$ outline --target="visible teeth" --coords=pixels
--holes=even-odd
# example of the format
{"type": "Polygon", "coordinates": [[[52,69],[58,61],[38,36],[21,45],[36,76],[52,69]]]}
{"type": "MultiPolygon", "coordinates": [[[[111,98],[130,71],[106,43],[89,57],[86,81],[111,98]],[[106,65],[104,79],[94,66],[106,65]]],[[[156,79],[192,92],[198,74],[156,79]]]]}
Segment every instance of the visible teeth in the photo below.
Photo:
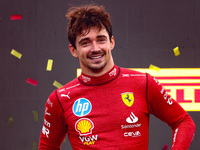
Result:
{"type": "Polygon", "coordinates": [[[103,56],[96,56],[98,57],[93,57],[90,59],[97,59],[103,56]]]}

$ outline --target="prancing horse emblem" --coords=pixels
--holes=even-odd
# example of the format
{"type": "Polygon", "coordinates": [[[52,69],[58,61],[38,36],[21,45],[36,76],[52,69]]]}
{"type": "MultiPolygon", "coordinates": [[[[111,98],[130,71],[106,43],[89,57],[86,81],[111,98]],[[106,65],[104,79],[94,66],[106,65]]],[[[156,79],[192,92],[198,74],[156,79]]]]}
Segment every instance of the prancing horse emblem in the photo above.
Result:
{"type": "Polygon", "coordinates": [[[124,92],[126,93],[121,93],[121,96],[123,101],[127,106],[131,107],[132,106],[134,101],[134,97],[132,92],[124,92]]]}

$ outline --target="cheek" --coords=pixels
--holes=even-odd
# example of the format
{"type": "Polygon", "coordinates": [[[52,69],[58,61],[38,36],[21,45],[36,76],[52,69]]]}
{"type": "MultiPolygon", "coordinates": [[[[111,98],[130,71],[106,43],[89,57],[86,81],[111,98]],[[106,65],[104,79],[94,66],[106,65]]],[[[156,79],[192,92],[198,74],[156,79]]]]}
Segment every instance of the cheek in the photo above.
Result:
{"type": "Polygon", "coordinates": [[[80,57],[83,58],[87,58],[87,51],[82,50],[79,54],[80,57]]]}

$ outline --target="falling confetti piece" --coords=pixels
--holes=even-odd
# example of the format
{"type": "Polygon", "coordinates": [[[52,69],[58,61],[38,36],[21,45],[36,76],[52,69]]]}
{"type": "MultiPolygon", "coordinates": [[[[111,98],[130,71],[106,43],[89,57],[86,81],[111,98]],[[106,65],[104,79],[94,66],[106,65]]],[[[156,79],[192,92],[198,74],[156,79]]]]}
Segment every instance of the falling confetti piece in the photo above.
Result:
{"type": "Polygon", "coordinates": [[[159,71],[160,68],[151,64],[150,63],[149,69],[156,70],[154,71],[159,71]]]}
{"type": "Polygon", "coordinates": [[[47,71],[51,71],[52,70],[53,60],[52,59],[48,59],[48,61],[46,69],[47,71]]]}
{"type": "Polygon", "coordinates": [[[7,125],[7,126],[11,126],[12,122],[13,124],[14,119],[15,118],[11,116],[8,118],[7,125]]]}
{"type": "Polygon", "coordinates": [[[179,47],[177,47],[173,49],[175,56],[181,55],[180,54],[179,47]]]}
{"type": "Polygon", "coordinates": [[[22,15],[11,15],[11,20],[21,20],[22,19],[22,15]]]}
{"type": "Polygon", "coordinates": [[[55,87],[60,88],[63,86],[63,85],[58,82],[55,80],[53,84],[55,87]]]}
{"type": "Polygon", "coordinates": [[[22,55],[22,54],[13,49],[12,48],[11,54],[19,59],[21,59],[22,55]]]}
{"type": "Polygon", "coordinates": [[[34,141],[32,146],[32,150],[37,150],[37,142],[34,141]]]}
{"type": "Polygon", "coordinates": [[[161,149],[163,150],[167,150],[169,146],[165,144],[163,148],[161,149]]]}
{"type": "Polygon", "coordinates": [[[35,80],[30,78],[27,78],[26,82],[35,86],[37,86],[38,82],[38,81],[35,80]]]}
{"type": "Polygon", "coordinates": [[[37,122],[38,122],[39,118],[38,120],[38,112],[34,110],[31,112],[33,113],[34,121],[37,122]]]}

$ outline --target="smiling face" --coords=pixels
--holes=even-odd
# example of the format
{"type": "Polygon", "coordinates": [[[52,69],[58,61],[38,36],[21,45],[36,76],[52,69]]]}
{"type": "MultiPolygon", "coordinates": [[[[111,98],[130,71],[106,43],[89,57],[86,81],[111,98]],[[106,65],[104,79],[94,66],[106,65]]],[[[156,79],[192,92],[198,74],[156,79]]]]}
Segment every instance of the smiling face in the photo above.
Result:
{"type": "Polygon", "coordinates": [[[78,57],[83,74],[84,73],[88,75],[97,76],[101,75],[109,71],[114,66],[114,62],[112,56],[111,51],[114,47],[115,43],[114,44],[114,39],[112,36],[110,40],[108,33],[105,28],[101,28],[103,29],[99,31],[98,28],[92,27],[87,31],[83,31],[82,34],[77,36],[76,39],[76,50],[70,43],[69,48],[71,53],[74,57],[78,57]]]}

